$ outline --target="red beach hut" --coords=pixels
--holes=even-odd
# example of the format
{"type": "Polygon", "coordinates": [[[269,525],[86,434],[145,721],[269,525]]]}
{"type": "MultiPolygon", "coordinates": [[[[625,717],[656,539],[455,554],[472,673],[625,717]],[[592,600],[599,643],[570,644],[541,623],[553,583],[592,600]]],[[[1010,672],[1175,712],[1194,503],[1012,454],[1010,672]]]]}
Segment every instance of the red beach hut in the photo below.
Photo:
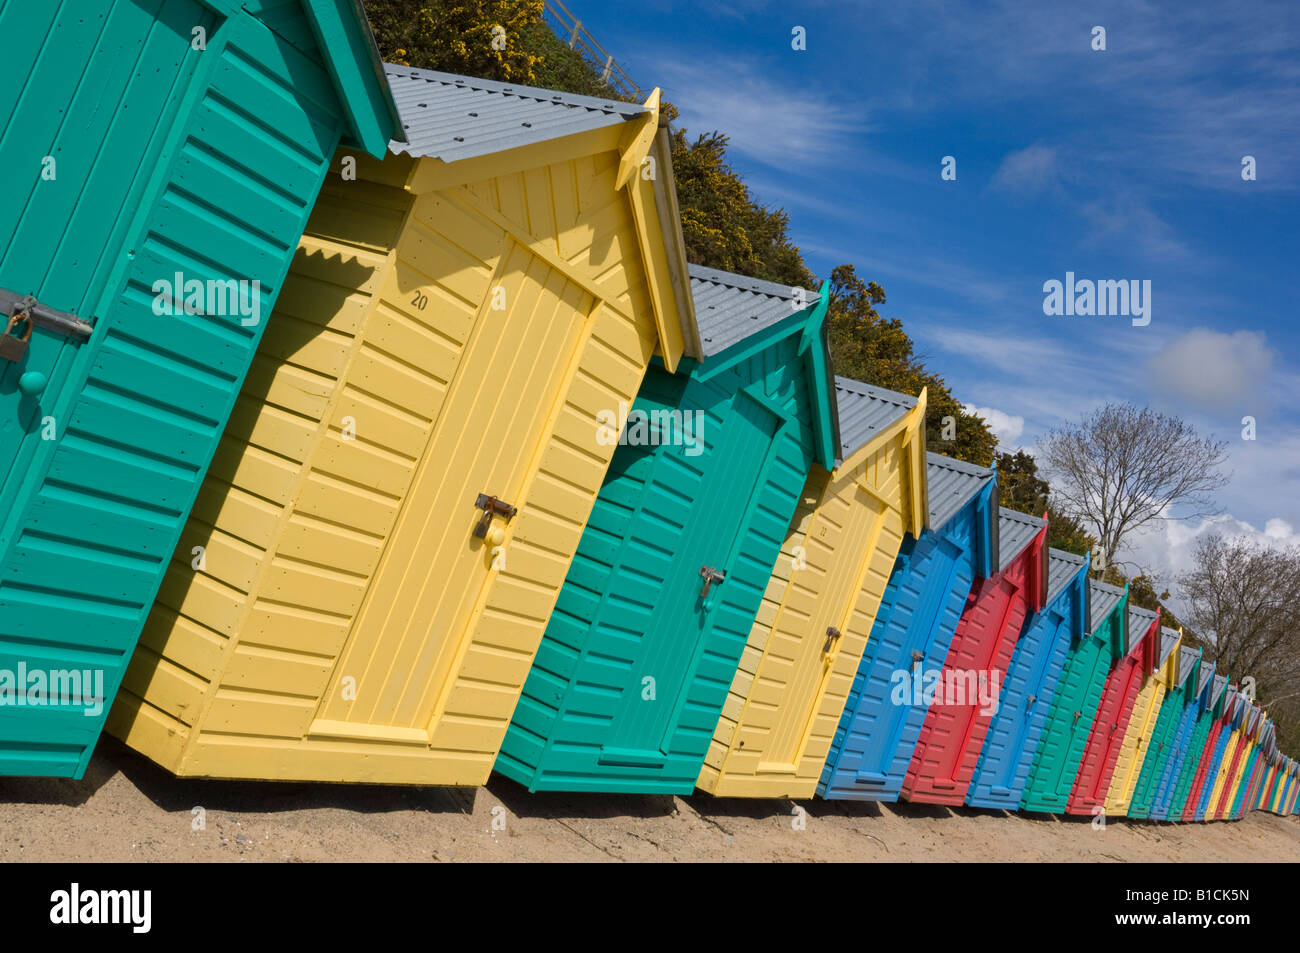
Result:
{"type": "Polygon", "coordinates": [[[935,691],[900,793],[913,802],[962,805],[984,744],[986,732],[996,710],[996,698],[1026,618],[1045,606],[1048,586],[1047,520],[1003,508],[999,513],[998,530],[999,572],[976,583],[968,598],[941,672],[921,674],[921,684],[935,691]]]}

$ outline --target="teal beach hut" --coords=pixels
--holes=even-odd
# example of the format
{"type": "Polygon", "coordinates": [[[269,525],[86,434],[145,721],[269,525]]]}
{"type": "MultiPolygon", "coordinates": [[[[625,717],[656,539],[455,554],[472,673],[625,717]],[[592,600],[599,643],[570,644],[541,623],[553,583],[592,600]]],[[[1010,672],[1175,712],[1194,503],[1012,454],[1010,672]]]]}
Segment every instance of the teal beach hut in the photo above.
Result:
{"type": "Polygon", "coordinates": [[[653,363],[628,420],[518,704],[494,769],[531,789],[686,794],[692,791],[812,462],[833,469],[838,447],[834,391],[825,336],[826,286],[820,294],[693,266],[690,275],[698,336],[674,375],[653,363]]]}
{"type": "Polygon", "coordinates": [[[1151,817],[1162,778],[1169,774],[1168,763],[1179,749],[1179,734],[1185,729],[1189,730],[1196,707],[1197,688],[1201,686],[1199,676],[1201,650],[1184,646],[1179,649],[1178,667],[1174,685],[1164,698],[1155,723],[1128,812],[1129,817],[1145,819],[1151,817]]]}
{"type": "Polygon", "coordinates": [[[1071,645],[1036,748],[1020,806],[1023,811],[1064,813],[1100,703],[1111,664],[1124,656],[1127,590],[1095,580],[1089,580],[1089,607],[1088,634],[1071,645]]]}
{"type": "Polygon", "coordinates": [[[0,326],[0,543],[0,774],[81,777],[178,537],[218,443],[321,185],[341,141],[354,152],[382,156],[399,125],[360,4],[347,0],[82,0],[65,3],[0,1],[0,35],[6,40],[6,80],[0,87],[0,326]]]}

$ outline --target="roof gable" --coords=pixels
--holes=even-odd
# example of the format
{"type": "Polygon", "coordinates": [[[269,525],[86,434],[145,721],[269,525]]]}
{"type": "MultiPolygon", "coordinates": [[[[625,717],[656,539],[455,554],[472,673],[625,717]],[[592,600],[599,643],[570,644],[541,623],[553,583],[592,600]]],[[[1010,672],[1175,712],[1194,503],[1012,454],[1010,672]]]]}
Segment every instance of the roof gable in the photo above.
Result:
{"type": "Polygon", "coordinates": [[[407,141],[391,143],[392,152],[419,158],[434,158],[448,163],[490,154],[610,126],[619,126],[648,115],[653,111],[646,106],[416,68],[385,64],[385,71],[407,141]]]}

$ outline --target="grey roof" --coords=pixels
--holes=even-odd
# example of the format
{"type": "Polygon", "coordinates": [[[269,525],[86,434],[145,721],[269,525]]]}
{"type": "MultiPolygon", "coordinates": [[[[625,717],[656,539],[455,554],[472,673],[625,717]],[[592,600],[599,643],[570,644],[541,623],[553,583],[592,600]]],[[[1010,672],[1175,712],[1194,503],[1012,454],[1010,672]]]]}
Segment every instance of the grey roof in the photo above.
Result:
{"type": "Polygon", "coordinates": [[[1044,525],[1044,519],[1008,509],[999,509],[999,566],[1005,569],[1029,544],[1044,525]]]}
{"type": "Polygon", "coordinates": [[[917,403],[916,398],[860,382],[849,378],[837,376],[835,380],[840,438],[839,454],[842,459],[866,444],[877,434],[906,415],[917,403]]]}
{"type": "Polygon", "coordinates": [[[1128,615],[1128,644],[1126,648],[1126,654],[1131,650],[1148,630],[1157,617],[1157,612],[1147,610],[1130,602],[1127,609],[1128,615]]]}
{"type": "Polygon", "coordinates": [[[1095,632],[1105,621],[1107,617],[1124,597],[1126,591],[1121,588],[1096,580],[1090,580],[1089,584],[1091,609],[1089,623],[1090,631],[1095,632]]]}
{"type": "Polygon", "coordinates": [[[1049,584],[1046,601],[1050,603],[1075,577],[1084,566],[1086,561],[1083,557],[1061,550],[1049,548],[1048,556],[1049,576],[1049,584]]]}
{"type": "Polygon", "coordinates": [[[1181,636],[1178,630],[1162,625],[1159,635],[1159,652],[1156,663],[1157,667],[1163,666],[1169,657],[1181,636]]]}
{"type": "Polygon", "coordinates": [[[993,479],[994,473],[992,469],[982,467],[929,451],[926,456],[929,511],[929,526],[937,531],[952,518],[993,479]]]}
{"type": "Polygon", "coordinates": [[[691,264],[688,270],[704,358],[710,357],[739,343],[748,337],[816,304],[820,298],[820,293],[803,289],[798,301],[793,287],[743,276],[691,264]]]}
{"type": "Polygon", "coordinates": [[[1180,688],[1185,687],[1191,672],[1196,663],[1198,656],[1197,650],[1183,645],[1179,651],[1179,657],[1175,683],[1175,687],[1180,688]]]}
{"type": "Polygon", "coordinates": [[[385,73],[399,113],[406,142],[391,141],[390,150],[398,154],[435,158],[448,162],[485,155],[626,122],[649,114],[646,106],[385,63],[385,73]]]}
{"type": "Polygon", "coordinates": [[[1200,672],[1196,689],[1197,696],[1200,697],[1205,690],[1206,686],[1214,676],[1217,664],[1203,660],[1201,666],[1200,672]]]}
{"type": "Polygon", "coordinates": [[[1212,708],[1217,704],[1227,685],[1228,679],[1226,675],[1215,675],[1214,680],[1214,686],[1212,690],[1208,707],[1212,708]]]}

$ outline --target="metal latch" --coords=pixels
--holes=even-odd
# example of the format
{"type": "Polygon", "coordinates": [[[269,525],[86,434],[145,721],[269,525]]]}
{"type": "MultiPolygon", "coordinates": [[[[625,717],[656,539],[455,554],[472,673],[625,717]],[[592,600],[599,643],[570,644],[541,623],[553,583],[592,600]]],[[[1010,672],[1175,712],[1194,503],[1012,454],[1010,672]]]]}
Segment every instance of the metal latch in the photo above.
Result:
{"type": "Polygon", "coordinates": [[[700,598],[702,599],[707,597],[713,585],[722,583],[726,577],[725,573],[707,565],[700,568],[699,575],[704,581],[700,593],[700,598]]]}
{"type": "Polygon", "coordinates": [[[508,521],[516,515],[517,508],[498,498],[480,493],[477,497],[475,506],[483,510],[484,514],[473,531],[473,537],[481,539],[485,538],[495,515],[502,515],[508,521]]]}
{"type": "Polygon", "coordinates": [[[1029,711],[1033,706],[1036,700],[1036,695],[1028,695],[1026,711],[1029,711]]]}
{"type": "Polygon", "coordinates": [[[31,325],[81,341],[88,340],[95,328],[92,324],[73,314],[55,309],[41,303],[29,295],[24,296],[7,289],[0,288],[0,312],[9,317],[22,313],[29,315],[31,325]]]}
{"type": "Polygon", "coordinates": [[[832,625],[826,629],[827,639],[824,648],[824,653],[830,653],[835,642],[842,637],[841,630],[832,625]]]}
{"type": "Polygon", "coordinates": [[[924,653],[919,650],[914,650],[911,654],[913,667],[920,665],[924,658],[924,653]]]}

